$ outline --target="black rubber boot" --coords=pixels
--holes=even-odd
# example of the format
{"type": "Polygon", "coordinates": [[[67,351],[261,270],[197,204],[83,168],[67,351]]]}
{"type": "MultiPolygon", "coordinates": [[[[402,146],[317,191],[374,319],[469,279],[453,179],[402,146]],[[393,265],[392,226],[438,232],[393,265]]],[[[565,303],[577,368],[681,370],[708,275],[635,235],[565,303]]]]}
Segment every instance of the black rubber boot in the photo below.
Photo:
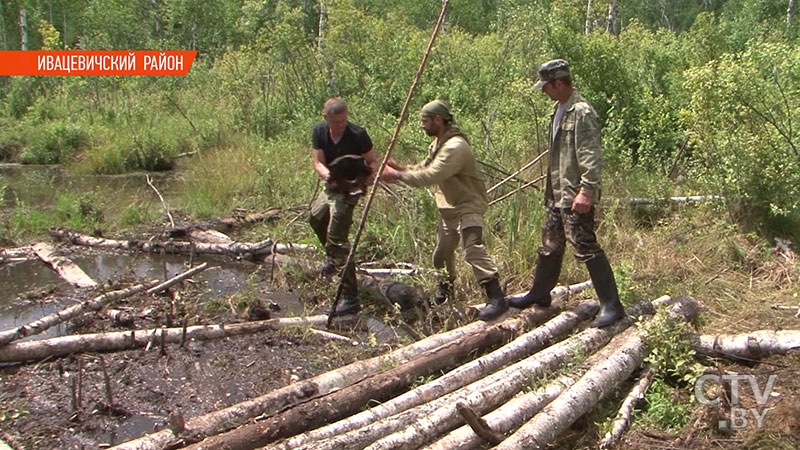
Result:
{"type": "Polygon", "coordinates": [[[434,302],[437,304],[441,304],[448,300],[453,298],[453,283],[448,281],[438,282],[438,287],[436,295],[434,297],[434,302]]]}
{"type": "Polygon", "coordinates": [[[586,265],[599,300],[601,308],[598,315],[591,325],[593,327],[601,328],[612,324],[621,319],[625,316],[624,308],[620,302],[617,287],[612,269],[605,254],[600,254],[585,263],[586,265]]]}
{"type": "Polygon", "coordinates": [[[492,278],[492,279],[482,284],[486,292],[487,298],[487,304],[481,311],[478,316],[479,320],[487,321],[495,319],[507,311],[509,307],[497,278],[492,278]]]}
{"type": "Polygon", "coordinates": [[[510,299],[508,302],[510,306],[522,309],[534,305],[545,307],[549,307],[551,303],[550,291],[556,286],[561,270],[563,255],[550,255],[546,256],[540,254],[536,266],[531,290],[524,297],[510,299]]]}
{"type": "Polygon", "coordinates": [[[329,280],[333,278],[333,276],[337,274],[338,270],[336,264],[333,260],[329,260],[320,268],[320,276],[325,279],[329,280]]]}
{"type": "Polygon", "coordinates": [[[359,312],[361,308],[358,297],[350,294],[343,294],[341,300],[334,311],[329,311],[329,315],[337,316],[341,316],[346,315],[355,314],[359,312]]]}

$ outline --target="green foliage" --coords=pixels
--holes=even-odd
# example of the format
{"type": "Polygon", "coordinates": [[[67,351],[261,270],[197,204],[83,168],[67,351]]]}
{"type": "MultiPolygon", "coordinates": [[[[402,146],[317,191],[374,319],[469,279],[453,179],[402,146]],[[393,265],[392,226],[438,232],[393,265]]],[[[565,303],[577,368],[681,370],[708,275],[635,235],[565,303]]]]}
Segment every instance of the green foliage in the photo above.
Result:
{"type": "Polygon", "coordinates": [[[27,139],[29,143],[20,156],[20,161],[27,164],[50,164],[69,161],[70,157],[80,150],[87,140],[85,131],[71,123],[63,120],[56,120],[42,125],[36,128],[30,129],[31,134],[27,139]]]}
{"type": "Polygon", "coordinates": [[[635,421],[645,427],[655,428],[665,430],[679,430],[685,425],[691,416],[692,404],[686,399],[681,399],[676,392],[674,388],[672,388],[662,379],[656,378],[651,385],[645,396],[646,405],[644,411],[636,413],[635,421]]]}
{"type": "Polygon", "coordinates": [[[670,319],[666,308],[660,308],[653,319],[638,324],[643,340],[650,350],[649,355],[644,360],[651,365],[657,376],[679,381],[690,387],[705,368],[694,360],[696,354],[687,336],[692,330],[691,325],[686,322],[670,319]]]}

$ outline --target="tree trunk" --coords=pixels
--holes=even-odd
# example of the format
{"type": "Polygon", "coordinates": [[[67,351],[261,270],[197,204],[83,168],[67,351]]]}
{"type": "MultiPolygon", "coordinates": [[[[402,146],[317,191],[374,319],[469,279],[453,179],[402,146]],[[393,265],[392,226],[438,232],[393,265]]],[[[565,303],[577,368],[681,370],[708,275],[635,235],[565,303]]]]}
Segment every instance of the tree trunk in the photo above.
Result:
{"type": "Polygon", "coordinates": [[[794,17],[795,11],[795,7],[796,3],[795,0],[789,0],[789,4],[787,10],[787,26],[791,26],[794,17]]]}
{"type": "Polygon", "coordinates": [[[21,50],[24,51],[28,50],[28,43],[27,16],[26,12],[24,8],[19,8],[19,22],[20,30],[21,46],[21,50]]]}
{"type": "Polygon", "coordinates": [[[510,343],[493,352],[459,367],[430,382],[416,388],[393,399],[343,420],[297,436],[268,448],[286,450],[339,435],[428,402],[445,394],[452,392],[478,380],[493,371],[526,355],[532,354],[575,328],[580,322],[593,316],[598,309],[595,303],[580,304],[574,311],[566,311],[543,325],[521,336],[510,343]]]}
{"type": "Polygon", "coordinates": [[[93,287],[97,286],[97,282],[94,280],[72,261],[57,254],[55,248],[48,244],[42,242],[33,245],[33,251],[42,261],[52,267],[60,277],[72,285],[83,288],[93,287]]]}
{"type": "Polygon", "coordinates": [[[37,257],[30,246],[25,247],[2,249],[0,251],[0,263],[11,262],[24,261],[26,260],[37,259],[37,257]]]}
{"type": "Polygon", "coordinates": [[[761,330],[748,333],[735,335],[701,335],[693,337],[693,347],[698,353],[710,356],[719,356],[732,358],[759,359],[763,357],[775,354],[785,354],[800,347],[800,330],[784,330],[780,331],[766,330],[761,330]]]}
{"type": "Polygon", "coordinates": [[[615,0],[610,3],[607,24],[607,32],[612,35],[618,35],[617,22],[617,1],[615,0]]]}
{"type": "Polygon", "coordinates": [[[594,1],[592,0],[588,0],[587,5],[587,11],[585,21],[585,34],[590,35],[592,31],[592,17],[594,1]]]}
{"type": "MultiPolygon", "coordinates": [[[[227,408],[187,420],[186,429],[191,431],[195,436],[211,436],[231,429],[241,425],[255,417],[266,414],[273,414],[289,406],[305,401],[314,396],[323,395],[355,383],[389,364],[406,361],[457,339],[477,333],[488,326],[482,322],[474,322],[460,328],[428,337],[413,344],[403,347],[385,355],[381,355],[367,360],[359,361],[343,367],[285,387],[227,408]]],[[[166,429],[122,444],[114,448],[118,450],[159,450],[171,443],[181,439],[170,430],[166,429]]],[[[323,325],[327,320],[327,316],[321,316],[323,325]]]]}
{"type": "MultiPolygon", "coordinates": [[[[606,347],[604,347],[584,361],[578,369],[562,375],[540,388],[520,396],[515,397],[508,402],[484,416],[486,423],[494,432],[504,434],[518,427],[527,421],[561,394],[565,390],[576,383],[578,379],[594,365],[608,358],[618,346],[634,332],[635,328],[629,328],[613,338],[606,347]]],[[[462,426],[425,448],[425,450],[446,450],[455,449],[464,450],[481,448],[485,442],[468,426],[462,426]]]]}
{"type": "Polygon", "coordinates": [[[239,228],[243,226],[261,222],[277,220],[280,216],[281,208],[272,208],[258,213],[243,214],[236,214],[232,217],[186,225],[168,230],[169,237],[175,238],[187,236],[193,230],[208,230],[213,229],[219,231],[228,231],[239,228]]]}
{"type": "Polygon", "coordinates": [[[644,397],[653,380],[655,372],[649,366],[638,382],[626,397],[612,425],[612,429],[604,437],[598,444],[598,448],[605,449],[610,448],[623,434],[629,424],[633,409],[644,397]]]}
{"type": "Polygon", "coordinates": [[[534,380],[573,358],[578,348],[590,352],[605,345],[613,334],[628,324],[601,330],[594,328],[586,330],[573,337],[547,348],[501,370],[484,377],[465,387],[424,404],[328,440],[300,447],[304,450],[358,449],[415,448],[434,436],[447,431],[461,424],[455,406],[458,402],[462,402],[475,410],[480,415],[505,402],[526,387],[534,380]]]}
{"type": "Polygon", "coordinates": [[[73,231],[60,228],[50,228],[50,234],[62,240],[78,245],[117,250],[136,250],[148,252],[163,252],[173,254],[210,254],[238,256],[245,256],[251,258],[256,258],[271,254],[273,251],[278,253],[296,250],[306,251],[312,249],[312,246],[300,244],[276,244],[270,239],[255,243],[235,242],[227,244],[217,244],[198,242],[172,241],[144,241],[132,240],[126,241],[100,238],[84,235],[73,231]]]}
{"type": "Polygon", "coordinates": [[[137,293],[142,292],[156,285],[158,281],[154,281],[147,283],[138,285],[124,289],[106,293],[91,300],[80,303],[16,328],[0,332],[0,346],[4,345],[15,340],[40,333],[58,324],[68,320],[88,309],[98,310],[113,301],[131,296],[137,293]]]}
{"type": "Polygon", "coordinates": [[[194,448],[204,448],[249,449],[262,446],[281,438],[291,436],[320,426],[327,422],[341,419],[357,412],[372,401],[385,401],[405,389],[419,377],[424,376],[454,367],[472,355],[497,347],[531,326],[528,317],[533,316],[540,322],[552,316],[552,311],[535,310],[529,314],[513,318],[494,325],[489,325],[479,333],[464,337],[431,351],[408,362],[377,374],[338,391],[298,406],[264,421],[244,426],[226,434],[207,439],[194,448]]]}
{"type": "MultiPolygon", "coordinates": [[[[520,428],[496,448],[497,450],[536,449],[542,448],[552,441],[558,434],[565,430],[580,417],[590,410],[603,398],[631,375],[641,364],[648,351],[638,332],[625,342],[613,355],[594,367],[575,384],[563,393],[540,413],[520,428]]],[[[694,299],[685,297],[670,307],[670,314],[673,320],[690,320],[697,316],[699,307],[694,299]]]]}

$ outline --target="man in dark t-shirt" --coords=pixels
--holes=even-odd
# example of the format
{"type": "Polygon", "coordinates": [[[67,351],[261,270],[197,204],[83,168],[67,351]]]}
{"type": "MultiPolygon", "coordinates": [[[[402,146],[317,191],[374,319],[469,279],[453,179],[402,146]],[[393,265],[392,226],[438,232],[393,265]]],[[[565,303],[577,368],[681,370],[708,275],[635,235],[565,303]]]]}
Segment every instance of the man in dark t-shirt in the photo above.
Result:
{"type": "MultiPolygon", "coordinates": [[[[323,108],[324,121],[314,126],[312,133],[313,163],[315,171],[325,184],[325,188],[311,206],[310,224],[325,249],[327,260],[322,269],[323,276],[330,277],[344,266],[350,250],[349,234],[354,208],[366,186],[377,171],[378,163],[374,153],[371,140],[365,129],[348,121],[348,111],[346,102],[342,98],[335,97],[327,100],[323,108]]],[[[354,314],[360,310],[355,272],[352,267],[348,272],[343,274],[343,297],[336,310],[329,313],[336,315],[354,314]]]]}

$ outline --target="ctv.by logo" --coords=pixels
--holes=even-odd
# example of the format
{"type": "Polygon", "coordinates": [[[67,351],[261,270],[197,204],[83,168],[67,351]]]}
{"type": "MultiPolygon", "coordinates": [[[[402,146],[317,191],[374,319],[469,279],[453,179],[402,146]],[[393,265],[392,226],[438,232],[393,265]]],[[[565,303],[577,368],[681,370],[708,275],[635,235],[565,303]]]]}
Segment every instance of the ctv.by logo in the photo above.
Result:
{"type": "Polygon", "coordinates": [[[756,375],[745,375],[732,373],[720,375],[714,374],[704,374],[697,379],[694,386],[694,396],[700,404],[710,407],[719,407],[722,403],[719,395],[710,399],[706,393],[706,383],[714,383],[724,388],[728,385],[730,386],[730,420],[719,420],[719,429],[741,430],[748,427],[750,422],[750,414],[755,420],[757,429],[763,429],[764,421],[770,408],[766,407],[770,398],[773,394],[773,389],[777,378],[776,374],[769,375],[766,384],[762,390],[756,375]],[[758,408],[748,408],[740,407],[740,388],[743,383],[748,383],[758,408]]]}

